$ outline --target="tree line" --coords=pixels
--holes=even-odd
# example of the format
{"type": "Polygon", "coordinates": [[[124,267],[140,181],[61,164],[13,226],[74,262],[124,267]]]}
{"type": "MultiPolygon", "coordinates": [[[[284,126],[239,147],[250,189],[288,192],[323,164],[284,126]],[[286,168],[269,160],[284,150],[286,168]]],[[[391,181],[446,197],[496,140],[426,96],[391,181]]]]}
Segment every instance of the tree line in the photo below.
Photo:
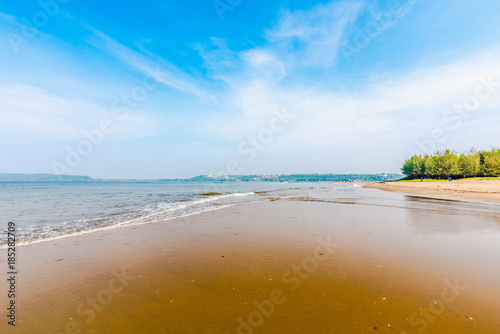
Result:
{"type": "Polygon", "coordinates": [[[479,151],[472,149],[467,152],[460,154],[453,150],[438,151],[433,155],[425,155],[413,156],[409,159],[405,161],[403,167],[401,168],[402,172],[410,178],[430,178],[441,179],[450,177],[455,178],[463,178],[483,176],[490,177],[500,176],[500,149],[493,148],[489,151],[479,151]]]}

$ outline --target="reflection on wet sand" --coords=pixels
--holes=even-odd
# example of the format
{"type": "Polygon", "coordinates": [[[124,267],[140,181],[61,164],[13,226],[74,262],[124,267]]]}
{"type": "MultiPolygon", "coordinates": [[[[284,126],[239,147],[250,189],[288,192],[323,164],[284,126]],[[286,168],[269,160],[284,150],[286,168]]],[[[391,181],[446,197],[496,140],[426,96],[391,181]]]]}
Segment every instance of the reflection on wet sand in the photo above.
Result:
{"type": "Polygon", "coordinates": [[[478,231],[500,231],[500,206],[495,204],[478,203],[455,200],[433,198],[409,195],[405,195],[405,199],[410,203],[409,207],[419,206],[419,210],[408,210],[408,216],[412,225],[418,233],[458,233],[478,231]]]}

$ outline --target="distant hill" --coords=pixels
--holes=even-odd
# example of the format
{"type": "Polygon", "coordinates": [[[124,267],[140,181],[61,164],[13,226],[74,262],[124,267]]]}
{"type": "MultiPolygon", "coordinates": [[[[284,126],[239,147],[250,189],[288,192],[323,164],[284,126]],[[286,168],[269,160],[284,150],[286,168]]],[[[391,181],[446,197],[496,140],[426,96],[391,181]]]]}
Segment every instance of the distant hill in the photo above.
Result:
{"type": "Polygon", "coordinates": [[[265,175],[224,175],[220,176],[212,175],[202,175],[187,179],[149,179],[145,180],[133,179],[95,179],[88,176],[42,174],[0,173],[0,182],[97,182],[129,182],[139,183],[162,182],[257,182],[347,182],[351,181],[364,182],[373,182],[402,179],[404,175],[391,173],[369,174],[287,174],[265,175]]]}
{"type": "Polygon", "coordinates": [[[32,174],[10,173],[0,173],[0,182],[90,182],[97,181],[88,176],[63,175],[45,174],[32,174]]]}

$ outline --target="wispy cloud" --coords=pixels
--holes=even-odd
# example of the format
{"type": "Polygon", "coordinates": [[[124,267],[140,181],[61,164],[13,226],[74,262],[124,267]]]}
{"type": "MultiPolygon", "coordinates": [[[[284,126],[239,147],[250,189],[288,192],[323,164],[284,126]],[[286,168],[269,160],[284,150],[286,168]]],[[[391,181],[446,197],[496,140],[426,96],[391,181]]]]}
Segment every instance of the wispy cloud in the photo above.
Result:
{"type": "Polygon", "coordinates": [[[333,64],[339,50],[339,47],[345,30],[348,25],[353,23],[357,16],[361,7],[361,3],[343,2],[332,2],[328,4],[319,4],[312,9],[307,11],[299,10],[295,11],[283,10],[280,18],[276,26],[266,32],[267,39],[283,52],[283,57],[287,57],[289,62],[295,66],[329,67],[333,64]]]}
{"type": "MultiPolygon", "coordinates": [[[[20,18],[29,14],[20,9],[15,12],[18,17],[0,13],[0,55],[3,61],[0,100],[2,104],[0,130],[5,137],[22,132],[26,138],[48,138],[63,146],[68,142],[81,140],[83,130],[96,127],[103,117],[113,117],[112,104],[141,85],[142,76],[150,76],[164,88],[156,90],[137,106],[110,137],[112,142],[149,137],[132,145],[117,145],[124,161],[135,152],[151,151],[150,160],[155,162],[159,154],[149,147],[160,147],[170,154],[185,155],[194,170],[204,174],[200,156],[218,155],[220,163],[236,151],[241,142],[257,135],[280,110],[297,115],[266,149],[258,163],[279,170],[284,165],[279,156],[287,153],[291,161],[297,157],[309,171],[317,171],[306,156],[322,161],[323,156],[345,152],[345,166],[356,164],[350,159],[363,159],[356,152],[369,151],[395,156],[394,149],[407,150],[417,138],[438,127],[445,127],[444,113],[473,93],[481,79],[491,76],[500,81],[499,48],[490,47],[496,38],[491,28],[470,32],[472,23],[464,24],[464,31],[446,30],[448,21],[438,29],[426,25],[441,18],[438,12],[449,4],[410,7],[416,0],[397,1],[401,6],[384,21],[379,1],[343,0],[323,3],[301,10],[278,9],[279,4],[267,8],[259,19],[247,24],[244,29],[232,31],[228,21],[224,29],[207,21],[203,31],[186,25],[186,18],[207,20],[192,11],[189,5],[175,6],[175,15],[171,13],[169,25],[186,27],[185,34],[165,37],[160,31],[165,22],[158,17],[151,23],[146,15],[138,27],[112,13],[102,13],[104,19],[94,20],[95,15],[76,11],[62,13],[49,29],[43,30],[17,55],[12,52],[7,35],[12,31],[22,33],[23,23],[20,18]],[[370,40],[363,48],[364,54],[348,64],[341,53],[346,43],[355,41],[358,33],[365,33],[372,23],[386,22],[369,34],[370,40]],[[188,67],[175,61],[184,50],[190,61],[188,67]],[[415,42],[406,38],[410,35],[423,42],[433,40],[420,49],[415,48],[415,42]],[[198,51],[201,58],[195,60],[191,51],[182,49],[190,47],[198,51]],[[435,39],[428,36],[435,32],[442,34],[435,39]],[[392,145],[392,153],[380,148],[392,145]],[[482,40],[471,46],[471,41],[482,40]]],[[[496,115],[500,102],[500,88],[489,99],[485,100],[461,128],[464,135],[482,135],[468,141],[483,143],[494,138],[496,115]]],[[[482,7],[484,17],[489,5],[471,5],[464,1],[462,8],[482,7]]],[[[464,18],[455,13],[449,19],[464,18]]],[[[102,147],[103,156],[111,152],[102,147]]],[[[249,8],[261,5],[248,2],[249,8]]]]}
{"type": "Polygon", "coordinates": [[[210,39],[211,44],[203,46],[198,44],[193,47],[199,51],[212,78],[222,80],[235,87],[244,85],[250,81],[251,85],[255,85],[256,81],[274,84],[284,79],[295,70],[302,68],[327,68],[333,65],[338,54],[343,35],[349,24],[353,23],[357,16],[361,7],[360,3],[344,2],[332,2],[328,4],[320,4],[307,11],[300,10],[294,11],[282,10],[276,24],[272,28],[265,31],[264,36],[267,42],[254,48],[236,52],[229,49],[223,39],[214,37],[210,39]]]}
{"type": "Polygon", "coordinates": [[[98,106],[87,104],[82,104],[56,96],[40,88],[23,85],[15,84],[13,85],[0,85],[0,100],[2,104],[2,121],[0,124],[2,133],[29,133],[33,136],[42,135],[40,136],[56,139],[66,140],[73,139],[80,134],[82,124],[92,124],[92,120],[99,120],[99,114],[103,114],[98,106]]]}
{"type": "Polygon", "coordinates": [[[172,64],[158,56],[152,55],[146,56],[125,46],[103,33],[92,28],[93,35],[88,42],[106,52],[116,59],[121,61],[137,71],[153,78],[158,82],[182,92],[196,96],[203,99],[214,100],[214,97],[206,89],[202,88],[202,82],[193,78],[172,64]]]}
{"type": "MultiPolygon", "coordinates": [[[[375,69],[366,71],[361,82],[348,86],[338,85],[337,79],[326,76],[324,82],[317,68],[328,71],[335,63],[344,36],[350,32],[349,28],[364,7],[358,2],[332,2],[326,5],[320,4],[307,11],[293,11],[283,10],[275,26],[265,32],[267,44],[237,52],[230,50],[222,39],[213,37],[211,46],[197,46],[212,77],[223,81],[228,84],[226,99],[219,117],[215,117],[203,124],[199,131],[237,144],[249,136],[256,135],[268,122],[276,110],[286,109],[298,115],[293,123],[275,144],[285,151],[292,148],[306,150],[374,147],[411,141],[420,135],[442,125],[445,112],[474,92],[481,79],[493,75],[500,81],[499,48],[479,50],[476,55],[463,57],[447,63],[429,62],[404,69],[398,68],[380,73],[375,69]]],[[[393,11],[391,18],[392,22],[406,15],[415,1],[413,0],[393,11]]],[[[497,94],[482,103],[481,108],[500,106],[500,88],[497,94]]],[[[392,27],[390,22],[378,35],[392,27]]]]}
{"type": "Polygon", "coordinates": [[[29,134],[33,138],[45,138],[62,141],[70,141],[82,139],[84,130],[90,130],[97,127],[102,118],[108,117],[116,123],[120,123],[120,128],[112,136],[118,140],[137,138],[150,135],[152,124],[145,118],[135,114],[130,116],[125,121],[121,120],[107,109],[99,105],[86,101],[80,101],[70,100],[53,94],[41,88],[19,84],[7,85],[1,84],[0,89],[0,99],[2,106],[2,120],[0,124],[0,130],[2,134],[7,135],[29,134]]]}
{"type": "Polygon", "coordinates": [[[239,54],[229,49],[224,39],[211,36],[209,45],[201,45],[199,42],[191,47],[198,51],[203,61],[206,70],[209,77],[216,80],[221,80],[233,85],[238,84],[234,80],[233,72],[239,72],[242,65],[242,61],[239,54]]]}
{"type": "Polygon", "coordinates": [[[14,25],[21,26],[21,25],[18,21],[16,17],[12,15],[6,14],[2,12],[0,12],[0,20],[9,24],[14,25]]]}
{"type": "MultiPolygon", "coordinates": [[[[363,89],[337,90],[333,88],[308,86],[296,81],[288,85],[270,85],[266,80],[254,80],[234,91],[228,100],[233,103],[228,109],[241,111],[228,119],[228,113],[224,113],[225,119],[214,119],[209,131],[236,143],[251,135],[255,135],[269,120],[275,110],[285,108],[298,115],[288,132],[282,134],[279,140],[282,149],[335,149],[347,146],[351,148],[372,147],[410,141],[440,126],[445,126],[444,114],[455,105],[463,102],[464,98],[474,93],[481,81],[493,77],[496,84],[500,85],[500,66],[497,60],[500,55],[498,49],[490,49],[468,58],[459,60],[452,63],[415,67],[412,71],[396,72],[382,77],[374,75],[372,79],[366,77],[363,89]]],[[[485,101],[481,102],[480,110],[487,108],[500,107],[500,86],[495,94],[485,101]]],[[[488,117],[492,110],[477,112],[469,121],[484,117],[488,117]]]]}

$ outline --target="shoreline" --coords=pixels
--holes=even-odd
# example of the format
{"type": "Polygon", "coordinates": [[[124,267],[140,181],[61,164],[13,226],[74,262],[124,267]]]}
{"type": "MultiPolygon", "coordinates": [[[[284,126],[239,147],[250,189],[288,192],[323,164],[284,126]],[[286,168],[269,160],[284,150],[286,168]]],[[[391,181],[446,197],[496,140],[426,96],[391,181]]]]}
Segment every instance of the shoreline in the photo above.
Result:
{"type": "Polygon", "coordinates": [[[376,328],[410,332],[422,328],[407,322],[420,308],[432,307],[434,299],[443,304],[437,321],[424,320],[434,333],[481,333],[500,330],[496,320],[500,290],[485,274],[494,264],[496,259],[481,256],[482,264],[471,272],[463,268],[477,262],[476,254],[470,260],[459,254],[443,254],[437,258],[432,250],[440,250],[442,242],[429,243],[409,242],[415,234],[391,236],[393,227],[383,227],[387,220],[399,221],[406,215],[398,209],[285,199],[226,208],[180,219],[128,227],[24,246],[20,249],[23,280],[19,300],[20,308],[18,330],[29,333],[76,333],[79,329],[88,333],[118,332],[137,333],[149,332],[230,333],[257,331],[264,333],[292,332],[297,329],[316,333],[337,332],[371,332],[376,328]],[[456,296],[450,293],[449,284],[459,287],[456,296]],[[448,303],[439,299],[443,292],[447,292],[448,303]]]}
{"type": "Polygon", "coordinates": [[[500,180],[461,180],[457,181],[409,182],[391,182],[367,183],[363,188],[374,189],[423,196],[427,196],[446,199],[471,201],[493,203],[500,203],[500,180]]]}

